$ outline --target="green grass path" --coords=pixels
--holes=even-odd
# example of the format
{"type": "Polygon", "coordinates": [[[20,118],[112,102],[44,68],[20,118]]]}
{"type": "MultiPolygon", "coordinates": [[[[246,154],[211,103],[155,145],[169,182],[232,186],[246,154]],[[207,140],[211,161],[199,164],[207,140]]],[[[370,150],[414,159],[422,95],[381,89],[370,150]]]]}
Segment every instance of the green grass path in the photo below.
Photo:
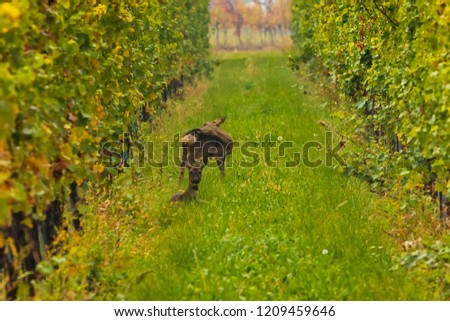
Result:
{"type": "MultiPolygon", "coordinates": [[[[128,182],[123,177],[113,202],[131,202],[136,205],[133,213],[128,219],[128,230],[121,239],[121,263],[112,258],[110,263],[116,271],[122,268],[127,273],[115,286],[125,299],[144,300],[367,300],[424,299],[430,296],[423,281],[402,268],[393,268],[396,264],[393,258],[398,252],[393,242],[383,231],[384,220],[380,217],[378,208],[383,205],[383,200],[370,193],[364,183],[341,174],[336,168],[322,166],[312,169],[303,165],[286,169],[283,157],[279,157],[277,165],[272,167],[262,164],[251,168],[239,166],[244,157],[239,149],[235,149],[226,169],[226,176],[221,178],[219,170],[212,165],[205,168],[198,200],[188,204],[167,205],[169,197],[181,187],[177,181],[178,169],[174,166],[162,169],[148,169],[137,184],[128,182]]],[[[220,57],[221,63],[206,89],[199,88],[200,94],[188,94],[186,98],[149,138],[156,139],[171,139],[174,133],[186,131],[218,116],[227,115],[227,121],[221,126],[240,142],[251,140],[261,142],[267,132],[275,139],[294,142],[294,148],[287,151],[287,159],[307,141],[325,141],[325,131],[317,122],[326,116],[321,99],[304,93],[295,74],[287,68],[286,56],[276,53],[241,54],[228,54],[220,57]]],[[[313,159],[323,158],[323,150],[310,154],[313,159]]],[[[264,153],[263,148],[253,148],[262,159],[264,153]]],[[[109,220],[113,222],[115,213],[109,213],[109,220]]]]}

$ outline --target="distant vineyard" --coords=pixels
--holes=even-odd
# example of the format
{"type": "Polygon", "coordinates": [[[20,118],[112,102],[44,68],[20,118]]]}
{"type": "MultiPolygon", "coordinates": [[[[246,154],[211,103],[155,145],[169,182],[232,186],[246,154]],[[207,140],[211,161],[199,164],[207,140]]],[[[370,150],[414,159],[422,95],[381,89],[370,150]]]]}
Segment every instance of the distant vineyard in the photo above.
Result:
{"type": "Polygon", "coordinates": [[[0,284],[6,297],[14,298],[19,282],[28,282],[38,262],[45,257],[46,246],[50,244],[59,226],[79,226],[77,204],[83,192],[88,186],[104,184],[107,176],[114,173],[98,163],[101,144],[107,140],[123,140],[122,134],[143,119],[149,118],[166,98],[171,83],[188,81],[208,71],[212,65],[206,58],[208,51],[208,2],[197,0],[99,1],[93,0],[23,1],[0,2],[0,246],[0,284]]]}
{"type": "Polygon", "coordinates": [[[348,170],[353,174],[368,180],[376,190],[393,194],[403,195],[404,205],[417,203],[417,198],[409,195],[423,192],[429,200],[437,200],[442,218],[448,215],[448,198],[450,194],[450,82],[450,40],[449,36],[450,8],[448,1],[342,1],[297,1],[293,2],[293,15],[292,32],[296,50],[290,61],[296,69],[304,62],[316,67],[317,74],[325,73],[334,85],[343,101],[351,102],[335,104],[331,114],[340,121],[340,132],[359,146],[352,154],[352,162],[348,170]]]}

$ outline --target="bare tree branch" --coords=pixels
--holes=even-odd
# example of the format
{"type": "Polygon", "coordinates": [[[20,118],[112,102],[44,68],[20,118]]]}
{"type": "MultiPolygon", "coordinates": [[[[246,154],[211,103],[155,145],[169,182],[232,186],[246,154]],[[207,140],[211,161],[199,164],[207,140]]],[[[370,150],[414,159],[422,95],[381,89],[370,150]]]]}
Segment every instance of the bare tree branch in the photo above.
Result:
{"type": "Polygon", "coordinates": [[[376,0],[374,0],[374,3],[376,7],[390,22],[397,27],[399,26],[399,23],[394,21],[386,12],[384,7],[381,4],[380,6],[378,5],[376,0]]]}
{"type": "Polygon", "coordinates": [[[369,17],[373,15],[368,9],[364,1],[365,0],[361,0],[363,1],[360,1],[360,3],[365,10],[369,15],[369,17]]]}

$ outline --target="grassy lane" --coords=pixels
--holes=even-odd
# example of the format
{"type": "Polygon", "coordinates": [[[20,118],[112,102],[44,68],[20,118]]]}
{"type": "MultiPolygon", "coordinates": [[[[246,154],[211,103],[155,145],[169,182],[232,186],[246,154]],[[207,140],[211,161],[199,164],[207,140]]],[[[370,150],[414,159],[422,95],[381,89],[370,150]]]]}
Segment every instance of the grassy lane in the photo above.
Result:
{"type": "MultiPolygon", "coordinates": [[[[396,254],[395,246],[383,231],[384,221],[376,214],[383,201],[372,195],[361,181],[341,175],[338,170],[324,166],[312,168],[302,165],[287,169],[281,156],[273,167],[262,164],[251,168],[239,166],[243,158],[242,151],[235,149],[224,179],[213,165],[205,169],[198,200],[189,204],[168,205],[168,199],[180,187],[177,182],[178,169],[174,166],[162,169],[148,167],[136,181],[124,174],[115,186],[110,200],[97,200],[95,214],[88,217],[80,244],[91,244],[90,252],[101,257],[104,262],[98,263],[102,288],[113,287],[102,297],[142,300],[218,300],[264,300],[269,299],[292,300],[365,300],[430,298],[423,281],[401,268],[395,270],[392,256],[396,254]]],[[[207,88],[197,88],[199,94],[191,93],[161,125],[147,138],[155,140],[171,139],[174,133],[183,132],[221,115],[229,116],[222,127],[231,133],[236,141],[263,141],[266,133],[271,133],[274,140],[294,142],[294,148],[287,151],[286,159],[292,157],[292,151],[299,151],[306,141],[325,141],[324,129],[317,124],[324,115],[320,99],[304,94],[281,54],[270,53],[248,54],[229,54],[221,58],[221,64],[207,88]]],[[[311,153],[312,159],[322,159],[324,154],[323,150],[311,153]]],[[[263,147],[253,149],[262,159],[265,155],[263,147]]]]}

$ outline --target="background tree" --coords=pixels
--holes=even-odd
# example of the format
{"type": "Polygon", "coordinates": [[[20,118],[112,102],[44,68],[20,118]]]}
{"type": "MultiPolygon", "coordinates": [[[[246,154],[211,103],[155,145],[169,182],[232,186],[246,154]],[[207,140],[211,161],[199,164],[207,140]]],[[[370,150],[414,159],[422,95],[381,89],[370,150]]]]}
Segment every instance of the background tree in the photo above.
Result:
{"type": "Polygon", "coordinates": [[[291,0],[210,0],[210,27],[215,33],[215,45],[227,47],[228,42],[225,38],[221,44],[220,37],[221,32],[226,37],[229,29],[233,29],[232,32],[237,42],[236,46],[241,47],[255,45],[255,39],[260,47],[270,35],[270,44],[274,45],[278,35],[281,42],[283,37],[289,31],[290,8],[291,0]],[[244,29],[248,32],[243,33],[244,29]]]}

